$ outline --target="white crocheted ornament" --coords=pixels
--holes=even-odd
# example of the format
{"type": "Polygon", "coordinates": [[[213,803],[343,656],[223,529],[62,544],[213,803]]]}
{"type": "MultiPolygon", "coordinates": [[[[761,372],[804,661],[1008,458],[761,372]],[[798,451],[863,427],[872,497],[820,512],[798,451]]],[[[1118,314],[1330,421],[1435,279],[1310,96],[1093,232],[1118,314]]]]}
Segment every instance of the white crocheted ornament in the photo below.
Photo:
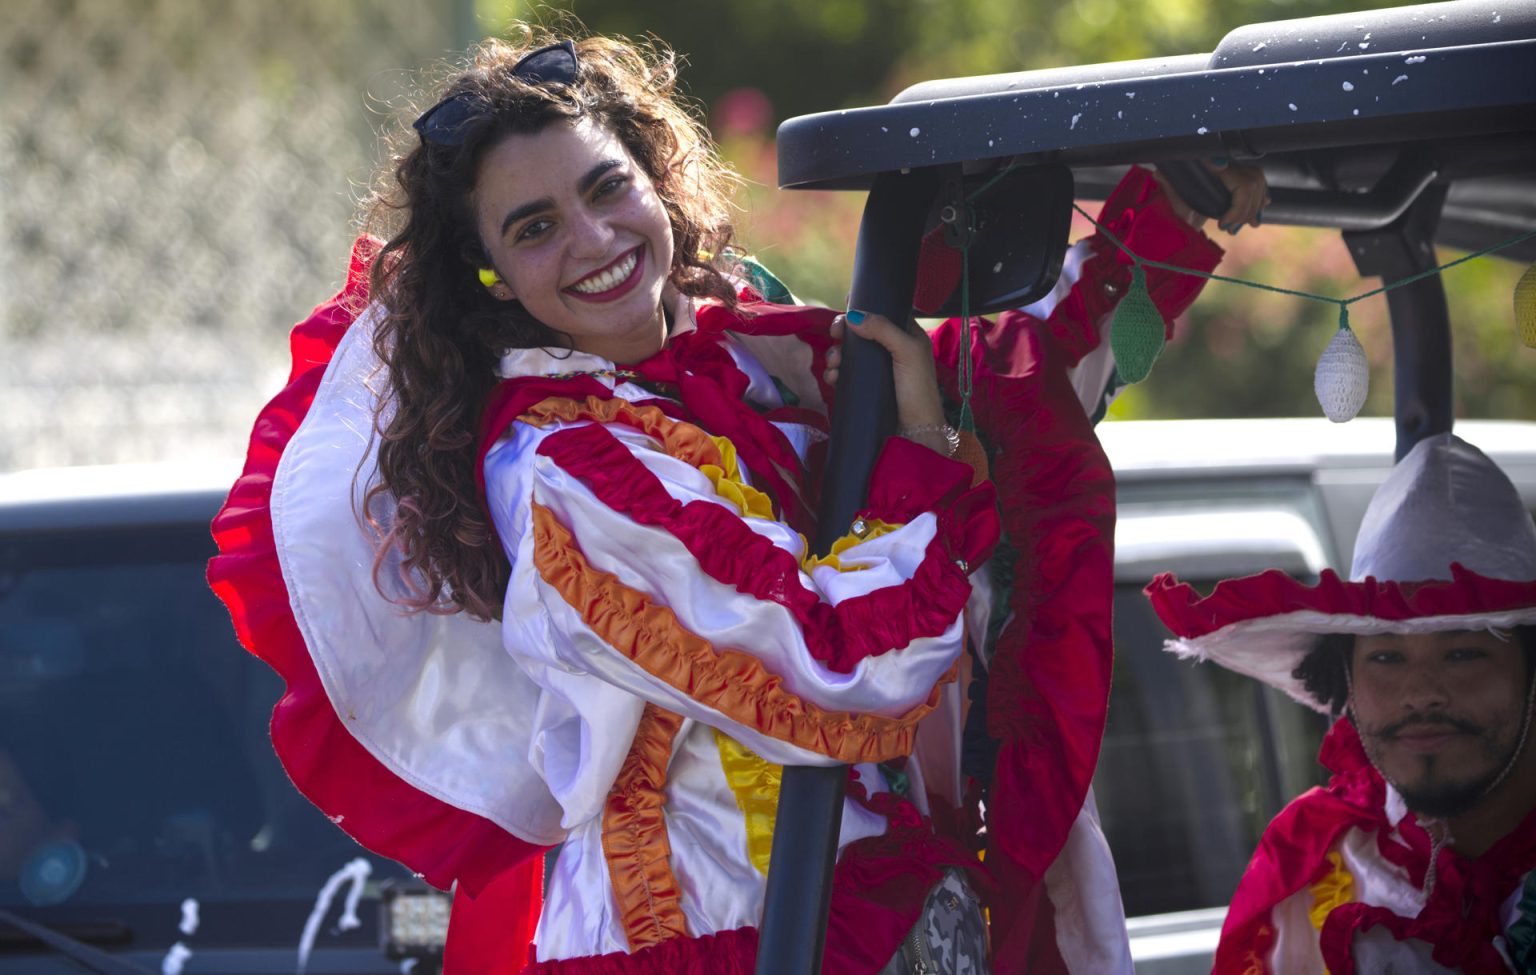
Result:
{"type": "Polygon", "coordinates": [[[1364,405],[1368,393],[1369,371],[1365,352],[1352,331],[1346,326],[1340,328],[1322,354],[1317,364],[1314,380],[1314,390],[1325,415],[1333,422],[1342,423],[1354,418],[1364,405]]]}

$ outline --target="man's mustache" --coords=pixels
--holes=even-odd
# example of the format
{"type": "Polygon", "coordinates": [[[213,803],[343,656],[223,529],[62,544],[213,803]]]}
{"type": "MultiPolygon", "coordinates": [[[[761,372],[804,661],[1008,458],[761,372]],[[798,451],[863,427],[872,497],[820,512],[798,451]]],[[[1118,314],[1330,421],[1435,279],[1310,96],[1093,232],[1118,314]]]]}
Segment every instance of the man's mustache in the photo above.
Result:
{"type": "Polygon", "coordinates": [[[1465,719],[1449,715],[1411,715],[1396,722],[1376,729],[1374,733],[1379,737],[1394,738],[1411,728],[1415,729],[1424,728],[1432,731],[1456,732],[1472,735],[1481,735],[1485,732],[1481,726],[1465,719]]]}

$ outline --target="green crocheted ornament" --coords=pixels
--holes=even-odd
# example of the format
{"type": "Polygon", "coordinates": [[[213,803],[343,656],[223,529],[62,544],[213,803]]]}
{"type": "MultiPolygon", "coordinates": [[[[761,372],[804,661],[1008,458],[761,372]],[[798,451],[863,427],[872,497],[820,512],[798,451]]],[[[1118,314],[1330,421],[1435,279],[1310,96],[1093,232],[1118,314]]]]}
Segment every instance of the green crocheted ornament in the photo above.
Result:
{"type": "Polygon", "coordinates": [[[1128,292],[1114,313],[1110,331],[1110,341],[1119,376],[1127,383],[1136,383],[1145,379],[1165,344],[1165,328],[1163,319],[1148,292],[1142,267],[1138,264],[1133,266],[1132,281],[1128,292]]]}
{"type": "Polygon", "coordinates": [[[1517,330],[1523,344],[1536,349],[1536,264],[1532,264],[1524,273],[1517,284],[1514,293],[1514,307],[1517,330]]]}

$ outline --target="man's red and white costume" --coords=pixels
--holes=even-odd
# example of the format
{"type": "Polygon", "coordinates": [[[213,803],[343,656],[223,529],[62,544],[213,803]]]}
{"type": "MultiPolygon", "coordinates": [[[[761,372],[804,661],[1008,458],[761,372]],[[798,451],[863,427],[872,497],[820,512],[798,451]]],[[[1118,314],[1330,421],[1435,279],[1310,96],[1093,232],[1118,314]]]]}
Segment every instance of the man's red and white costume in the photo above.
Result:
{"type": "MultiPolygon", "coordinates": [[[[368,518],[387,524],[391,509],[361,510],[371,478],[379,371],[365,286],[375,243],[357,246],[346,289],[295,329],[291,381],[258,418],[246,469],[213,527],[221,550],[209,573],[244,642],[288,683],[271,722],[275,748],[298,787],[358,842],[457,892],[448,970],[566,973],[751,972],[782,764],[851,764],[824,967],[829,974],[878,971],[914,922],[926,893],[947,870],[965,869],[992,904],[997,970],[1129,971],[1112,867],[1086,793],[1102,731],[1109,682],[1114,482],[1089,424],[1112,372],[1103,329],[1130,272],[1107,244],[1080,243],[1056,293],[980,331],[974,408],[999,480],[1023,493],[1005,520],[1027,578],[1007,599],[1016,614],[997,646],[974,651],[992,669],[987,725],[1001,745],[987,817],[993,846],[984,870],[974,852],[958,755],[966,711],[966,632],[985,633],[991,595],[971,581],[999,535],[993,486],[974,482],[972,469],[903,439],[889,441],[876,466],[866,507],[827,559],[806,554],[832,391],[821,382],[832,311],[801,306],[678,302],[667,347],[647,361],[622,367],[583,353],[538,349],[508,352],[480,443],[485,500],[513,571],[500,623],[402,611],[375,588],[403,586],[388,559],[376,574],[368,518]],[[561,847],[541,897],[542,852],[561,847]]],[[[1150,257],[1212,267],[1221,252],[1175,218],[1139,170],[1106,206],[1105,221],[1150,257]]],[[[1199,286],[1171,278],[1153,289],[1169,318],[1192,300],[1199,286]]],[[[951,385],[959,349],[953,322],[935,336],[951,385]]]]}
{"type": "MultiPolygon", "coordinates": [[[[1431,885],[1432,837],[1368,760],[1351,720],[1341,717],[1326,737],[1319,760],[1333,773],[1330,783],[1296,798],[1270,823],[1231,902],[1216,957],[1216,975],[1318,972],[1500,973],[1536,971],[1536,811],[1483,855],[1469,859],[1448,846],[1437,851],[1431,885]]],[[[1274,685],[1316,710],[1327,711],[1291,673],[1322,634],[1407,633],[1536,625],[1536,528],[1509,479],[1477,449],[1449,433],[1420,440],[1377,490],[1361,526],[1350,581],[1328,572],[1312,587],[1274,571],[1220,583],[1206,598],[1165,574],[1147,587],[1154,607],[1176,638],[1168,646],[1181,656],[1206,659],[1274,685]]]]}

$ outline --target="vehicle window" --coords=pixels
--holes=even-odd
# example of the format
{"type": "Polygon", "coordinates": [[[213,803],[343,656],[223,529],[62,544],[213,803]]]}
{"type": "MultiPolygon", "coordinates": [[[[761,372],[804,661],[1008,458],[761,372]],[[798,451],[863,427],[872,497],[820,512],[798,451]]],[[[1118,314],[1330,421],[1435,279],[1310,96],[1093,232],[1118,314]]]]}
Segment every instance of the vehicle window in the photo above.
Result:
{"type": "Polygon", "coordinates": [[[1167,634],[1137,585],[1118,585],[1114,605],[1116,659],[1105,737],[1094,784],[1102,824],[1113,853],[1128,917],[1226,905],[1268,820],[1293,796],[1325,778],[1315,759],[1325,725],[1321,718],[1251,680],[1216,666],[1181,661],[1161,649],[1167,634]]]}
{"type": "MultiPolygon", "coordinates": [[[[211,545],[201,526],[178,532],[0,539],[0,905],[32,907],[178,903],[188,897],[209,903],[296,901],[308,909],[328,876],[364,852],[296,792],[277,761],[266,733],[269,715],[282,690],[281,679],[236,644],[226,613],[202,580],[211,545]]],[[[372,858],[375,879],[405,874],[398,865],[372,858]]],[[[288,919],[281,940],[293,944],[299,931],[288,919]]]]}

